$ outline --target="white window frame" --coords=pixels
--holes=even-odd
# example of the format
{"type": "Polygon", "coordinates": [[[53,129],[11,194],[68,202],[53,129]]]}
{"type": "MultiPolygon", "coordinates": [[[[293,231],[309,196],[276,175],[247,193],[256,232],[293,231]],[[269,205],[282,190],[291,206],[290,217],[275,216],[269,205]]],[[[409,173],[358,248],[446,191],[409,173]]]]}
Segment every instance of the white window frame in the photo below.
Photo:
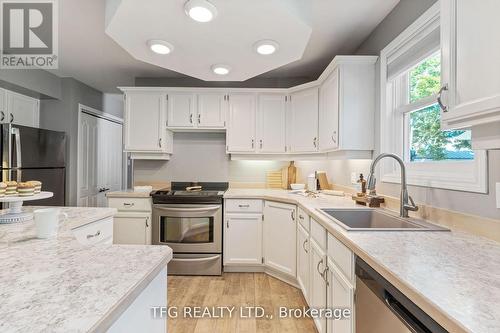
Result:
{"type": "MultiPolygon", "coordinates": [[[[380,152],[393,153],[404,157],[407,170],[408,184],[419,186],[482,193],[488,193],[487,170],[487,152],[483,150],[474,150],[475,157],[473,161],[438,161],[410,162],[408,154],[405,150],[405,146],[408,146],[409,129],[405,127],[404,114],[408,112],[408,106],[401,106],[401,98],[407,98],[407,92],[398,91],[403,84],[395,85],[387,80],[387,67],[390,59],[394,59],[403,54],[438,27],[440,23],[439,3],[436,3],[381,51],[380,60],[380,152]]],[[[400,173],[399,166],[393,160],[385,159],[381,161],[379,178],[382,182],[393,183],[400,183],[400,173]]],[[[411,104],[412,111],[416,104],[421,104],[422,108],[434,104],[437,96],[433,95],[411,104]]],[[[422,57],[422,60],[439,50],[436,49],[422,57]]],[[[405,80],[402,76],[399,80],[405,80]]]]}

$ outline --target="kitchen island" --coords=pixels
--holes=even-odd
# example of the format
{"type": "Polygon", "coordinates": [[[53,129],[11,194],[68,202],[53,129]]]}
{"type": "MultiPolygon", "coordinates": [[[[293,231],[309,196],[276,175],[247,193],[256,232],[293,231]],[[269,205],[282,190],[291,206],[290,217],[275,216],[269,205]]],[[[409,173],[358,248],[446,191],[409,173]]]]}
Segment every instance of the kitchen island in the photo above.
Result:
{"type": "MultiPolygon", "coordinates": [[[[36,239],[35,234],[34,221],[0,226],[0,259],[2,263],[0,274],[0,332],[118,332],[125,326],[133,331],[136,324],[152,329],[147,331],[165,331],[165,319],[153,319],[151,315],[151,306],[166,306],[166,267],[172,256],[171,248],[164,246],[123,245],[112,245],[110,241],[85,244],[75,235],[82,230],[91,230],[92,225],[101,225],[113,217],[117,210],[110,208],[78,208],[68,207],[61,210],[69,216],[60,220],[58,237],[51,239],[36,239]]],[[[101,234],[101,229],[89,236],[101,234]]],[[[25,207],[24,210],[31,211],[33,207],[25,207]]],[[[90,237],[81,237],[84,241],[90,237]]]]}

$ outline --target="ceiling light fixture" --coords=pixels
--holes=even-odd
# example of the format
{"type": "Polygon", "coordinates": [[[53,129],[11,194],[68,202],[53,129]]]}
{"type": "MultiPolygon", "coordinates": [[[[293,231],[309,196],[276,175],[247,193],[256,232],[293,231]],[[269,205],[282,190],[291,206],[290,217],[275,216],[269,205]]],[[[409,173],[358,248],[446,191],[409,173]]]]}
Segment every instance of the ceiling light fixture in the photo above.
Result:
{"type": "Polygon", "coordinates": [[[187,15],[192,19],[198,22],[202,22],[203,23],[212,21],[216,17],[217,13],[217,9],[213,4],[208,1],[204,0],[190,0],[185,3],[184,9],[187,15]]]}
{"type": "Polygon", "coordinates": [[[260,41],[259,41],[254,44],[254,48],[256,52],[262,55],[270,55],[274,53],[278,50],[279,46],[279,45],[276,41],[270,40],[262,40],[260,41]]]}
{"type": "Polygon", "coordinates": [[[149,40],[148,43],[149,48],[155,53],[162,55],[166,55],[172,52],[174,48],[171,44],[165,41],[161,40],[155,40],[157,39],[153,40],[149,40]]]}
{"type": "Polygon", "coordinates": [[[225,75],[229,74],[230,70],[230,67],[226,65],[218,64],[214,65],[211,68],[214,73],[218,75],[225,75]]]}

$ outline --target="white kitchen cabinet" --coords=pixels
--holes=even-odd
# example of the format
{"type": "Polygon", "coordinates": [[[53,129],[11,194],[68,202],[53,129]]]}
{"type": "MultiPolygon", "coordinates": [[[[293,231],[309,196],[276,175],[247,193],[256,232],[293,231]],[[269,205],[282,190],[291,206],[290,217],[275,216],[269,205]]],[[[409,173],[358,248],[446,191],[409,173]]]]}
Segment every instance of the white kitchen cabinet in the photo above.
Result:
{"type": "Polygon", "coordinates": [[[39,128],[39,100],[34,98],[3,89],[0,89],[0,123],[13,123],[13,124],[31,127],[39,128]]]}
{"type": "MultiPolygon", "coordinates": [[[[326,270],[327,264],[326,252],[312,239],[310,241],[310,286],[309,303],[310,307],[318,309],[324,309],[327,305],[327,288],[324,276],[326,270]]],[[[326,318],[314,318],[315,325],[319,333],[326,332],[326,318]]]]}
{"type": "Polygon", "coordinates": [[[224,265],[236,264],[247,265],[262,265],[262,214],[227,214],[225,219],[224,238],[224,265]]]}
{"type": "Polygon", "coordinates": [[[500,125],[500,70],[500,45],[493,32],[500,32],[500,21],[497,16],[500,11],[500,2],[496,0],[485,0],[480,2],[472,0],[441,0],[440,5],[442,65],[441,76],[442,86],[447,88],[442,95],[446,110],[442,110],[442,127],[447,129],[454,128],[463,128],[496,122],[500,125]]]}
{"type": "Polygon", "coordinates": [[[327,289],[327,307],[331,309],[351,309],[351,317],[340,320],[335,320],[332,318],[327,319],[327,333],[354,333],[354,289],[337,268],[332,259],[328,256],[328,266],[329,268],[326,272],[328,284],[327,289]]]}
{"type": "Polygon", "coordinates": [[[169,92],[167,96],[168,103],[167,112],[168,116],[167,125],[170,127],[195,127],[197,122],[196,115],[196,95],[192,93],[173,92],[169,92]]]}
{"type": "Polygon", "coordinates": [[[125,96],[125,120],[124,118],[125,131],[124,135],[125,141],[124,145],[126,152],[131,152],[132,158],[157,159],[168,159],[173,150],[173,137],[171,132],[166,130],[167,102],[167,94],[163,92],[153,91],[126,91],[125,96]]]}
{"type": "Polygon", "coordinates": [[[321,151],[326,151],[338,149],[339,119],[339,70],[337,67],[322,84],[319,90],[319,97],[320,101],[319,108],[319,146],[321,151]]]}
{"type": "Polygon", "coordinates": [[[319,147],[318,134],[318,88],[315,87],[293,93],[290,97],[290,127],[288,131],[290,139],[290,152],[295,153],[306,153],[317,152],[319,147]]]}
{"type": "Polygon", "coordinates": [[[112,244],[113,240],[113,217],[109,217],[104,219],[95,221],[73,229],[72,230],[74,236],[79,243],[84,245],[107,244],[112,244]]]}
{"type": "Polygon", "coordinates": [[[256,148],[256,94],[248,93],[229,94],[229,115],[227,132],[226,136],[227,146],[227,153],[245,153],[254,152],[256,148]]]}
{"type": "Polygon", "coordinates": [[[282,94],[260,94],[258,98],[257,125],[257,138],[258,136],[257,149],[257,153],[284,153],[287,151],[286,144],[286,96],[282,94]]]}
{"type": "Polygon", "coordinates": [[[302,291],[305,300],[309,304],[309,292],[310,286],[309,282],[310,268],[310,244],[309,233],[299,224],[297,228],[297,281],[302,291]]]}
{"type": "Polygon", "coordinates": [[[113,244],[126,244],[149,245],[151,244],[152,227],[151,224],[151,215],[147,213],[119,213],[114,217],[113,230],[113,244]]]}
{"type": "Polygon", "coordinates": [[[264,208],[264,259],[266,266],[275,270],[293,277],[296,277],[296,215],[296,206],[288,204],[266,201],[264,208]]]}
{"type": "Polygon", "coordinates": [[[215,93],[202,93],[197,95],[197,110],[196,123],[198,128],[220,129],[224,129],[226,125],[226,120],[228,108],[227,94],[215,93]]]}

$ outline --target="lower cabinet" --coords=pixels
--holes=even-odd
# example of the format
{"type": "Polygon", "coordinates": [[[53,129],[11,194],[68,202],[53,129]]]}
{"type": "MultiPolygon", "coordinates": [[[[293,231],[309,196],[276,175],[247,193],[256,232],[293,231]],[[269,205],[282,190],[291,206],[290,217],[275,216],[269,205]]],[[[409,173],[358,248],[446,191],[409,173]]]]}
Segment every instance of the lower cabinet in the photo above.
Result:
{"type": "Polygon", "coordinates": [[[113,240],[113,217],[109,217],[104,219],[93,222],[76,228],[72,230],[74,236],[79,243],[84,245],[107,244],[112,244],[113,240]]]}
{"type": "Polygon", "coordinates": [[[351,309],[351,316],[347,319],[338,320],[328,319],[327,328],[327,333],[349,333],[354,332],[354,287],[344,278],[342,274],[335,265],[332,258],[328,257],[328,269],[326,272],[328,284],[327,289],[327,307],[331,309],[351,309]]]}
{"type": "Polygon", "coordinates": [[[266,201],[264,209],[264,258],[266,266],[296,278],[296,206],[294,205],[266,201]]]}
{"type": "Polygon", "coordinates": [[[113,244],[130,244],[147,245],[151,244],[151,237],[152,233],[151,218],[150,214],[138,213],[130,213],[122,214],[118,213],[114,218],[113,233],[113,244]]]}
{"type": "Polygon", "coordinates": [[[262,265],[262,214],[227,214],[225,219],[224,234],[224,265],[231,264],[262,265]]]}
{"type": "MultiPolygon", "coordinates": [[[[327,264],[326,251],[319,246],[313,239],[310,239],[310,279],[309,304],[311,308],[320,309],[325,309],[327,305],[326,293],[327,287],[327,282],[324,277],[326,270],[327,264]]],[[[316,318],[314,319],[318,332],[321,333],[326,332],[326,318],[316,318]]]]}
{"type": "Polygon", "coordinates": [[[299,224],[297,228],[297,281],[303,293],[306,302],[309,302],[309,294],[310,286],[309,282],[310,268],[310,247],[309,232],[299,224]]]}

